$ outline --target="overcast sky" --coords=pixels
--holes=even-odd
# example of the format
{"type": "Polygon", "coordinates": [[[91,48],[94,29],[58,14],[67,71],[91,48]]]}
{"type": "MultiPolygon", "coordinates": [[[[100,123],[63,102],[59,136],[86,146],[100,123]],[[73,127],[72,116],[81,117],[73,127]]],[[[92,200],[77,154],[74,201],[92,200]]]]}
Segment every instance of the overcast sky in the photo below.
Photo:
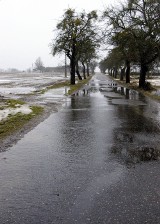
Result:
{"type": "Polygon", "coordinates": [[[0,3],[0,69],[17,68],[23,70],[31,68],[37,58],[40,56],[45,66],[55,66],[59,64],[63,64],[62,57],[54,57],[50,55],[50,51],[49,44],[53,37],[53,31],[55,28],[58,21],[64,13],[64,10],[70,7],[75,9],[79,11],[83,9],[87,12],[95,9],[99,11],[103,11],[104,7],[114,2],[110,0],[1,0],[0,3]]]}

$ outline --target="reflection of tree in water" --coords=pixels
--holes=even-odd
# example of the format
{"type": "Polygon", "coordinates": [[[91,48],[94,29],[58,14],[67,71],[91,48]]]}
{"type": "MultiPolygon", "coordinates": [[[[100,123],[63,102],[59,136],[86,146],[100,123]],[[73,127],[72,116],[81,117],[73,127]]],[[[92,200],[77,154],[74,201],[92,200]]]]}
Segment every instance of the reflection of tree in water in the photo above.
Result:
{"type": "Polygon", "coordinates": [[[141,94],[138,92],[134,90],[123,87],[117,87],[113,86],[113,88],[112,86],[113,92],[118,93],[121,95],[124,95],[126,99],[135,100],[140,100],[144,102],[146,102],[145,99],[145,97],[141,94]]]}
{"type": "Polygon", "coordinates": [[[82,88],[82,89],[78,91],[71,95],[74,96],[86,96],[90,94],[91,89],[87,88],[82,88]]]}

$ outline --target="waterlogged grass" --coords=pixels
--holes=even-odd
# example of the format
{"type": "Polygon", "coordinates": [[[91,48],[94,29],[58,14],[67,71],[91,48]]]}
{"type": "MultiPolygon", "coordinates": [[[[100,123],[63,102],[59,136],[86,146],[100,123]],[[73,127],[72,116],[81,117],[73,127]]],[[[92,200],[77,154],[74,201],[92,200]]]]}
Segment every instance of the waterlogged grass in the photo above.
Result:
{"type": "Polygon", "coordinates": [[[140,92],[144,95],[151,98],[152,99],[158,101],[160,101],[160,96],[152,93],[152,91],[147,91],[140,89],[140,92]]]}
{"type": "Polygon", "coordinates": [[[7,108],[16,108],[21,105],[25,104],[23,101],[11,99],[9,99],[5,101],[1,107],[0,105],[0,110],[3,110],[7,108]]]}
{"type": "Polygon", "coordinates": [[[19,100],[10,99],[6,101],[7,106],[12,108],[16,108],[18,106],[16,105],[21,105],[26,104],[24,102],[19,100]]]}
{"type": "MultiPolygon", "coordinates": [[[[30,107],[32,111],[30,114],[26,114],[18,113],[15,115],[11,115],[7,117],[7,119],[1,121],[0,124],[0,139],[2,139],[12,134],[16,131],[21,128],[29,121],[35,116],[41,114],[43,112],[43,108],[38,106],[32,106],[30,107]]],[[[15,102],[13,103],[12,99],[11,101],[13,104],[13,106],[15,102]]]]}
{"type": "Polygon", "coordinates": [[[68,95],[70,95],[74,93],[76,91],[80,89],[83,85],[87,84],[92,77],[93,76],[88,76],[90,77],[85,78],[87,79],[79,80],[78,83],[74,85],[70,85],[70,90],[68,90],[68,95]]]}

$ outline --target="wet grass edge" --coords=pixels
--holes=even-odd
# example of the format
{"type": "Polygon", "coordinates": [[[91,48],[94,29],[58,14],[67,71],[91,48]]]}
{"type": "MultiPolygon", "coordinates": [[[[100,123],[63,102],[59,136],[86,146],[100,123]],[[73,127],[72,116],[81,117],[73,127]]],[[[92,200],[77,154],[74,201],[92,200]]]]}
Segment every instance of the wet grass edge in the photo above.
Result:
{"type": "Polygon", "coordinates": [[[46,89],[41,90],[37,93],[42,94],[43,94],[47,92],[47,91],[51,89],[55,89],[65,87],[69,87],[70,89],[67,94],[64,95],[68,96],[71,95],[78,90],[84,85],[87,84],[92,77],[92,75],[88,76],[86,79],[80,80],[76,79],[76,83],[75,85],[71,85],[69,80],[61,82],[59,82],[45,88],[46,89]]]}

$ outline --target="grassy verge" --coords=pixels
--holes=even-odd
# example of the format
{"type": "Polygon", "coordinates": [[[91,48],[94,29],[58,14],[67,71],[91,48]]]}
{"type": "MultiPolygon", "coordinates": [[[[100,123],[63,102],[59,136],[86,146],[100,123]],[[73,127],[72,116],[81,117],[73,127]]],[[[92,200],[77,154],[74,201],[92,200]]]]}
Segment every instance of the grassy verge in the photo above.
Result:
{"type": "Polygon", "coordinates": [[[69,86],[70,85],[69,81],[63,81],[65,82],[56,83],[53,85],[48,87],[47,89],[61,88],[65,86],[69,86]]]}
{"type": "MultiPolygon", "coordinates": [[[[41,114],[43,112],[43,108],[38,106],[32,106],[30,107],[32,111],[30,114],[26,114],[18,113],[16,115],[12,115],[8,117],[0,122],[0,139],[2,139],[12,134],[16,131],[21,128],[29,121],[35,116],[41,114]]],[[[13,106],[15,102],[17,105],[16,101],[12,100],[10,102],[12,106],[13,106]]],[[[25,104],[22,102],[21,102],[21,103],[25,104]]]]}

